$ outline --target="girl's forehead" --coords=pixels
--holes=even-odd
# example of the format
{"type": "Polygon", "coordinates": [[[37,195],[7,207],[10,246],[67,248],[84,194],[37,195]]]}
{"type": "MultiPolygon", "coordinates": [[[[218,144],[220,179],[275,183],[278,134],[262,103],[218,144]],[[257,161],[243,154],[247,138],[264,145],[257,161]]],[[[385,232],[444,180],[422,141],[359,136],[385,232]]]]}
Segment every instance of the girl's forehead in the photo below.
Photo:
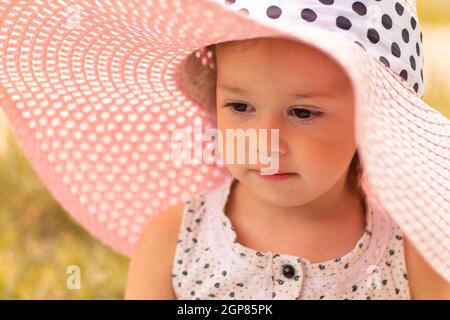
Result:
{"type": "Polygon", "coordinates": [[[265,39],[261,38],[256,41],[236,42],[226,44],[216,49],[217,81],[219,85],[239,87],[243,89],[251,87],[255,89],[279,85],[284,88],[288,88],[295,92],[300,87],[308,89],[324,88],[328,90],[338,89],[348,84],[348,79],[346,73],[334,60],[318,50],[298,42],[286,39],[265,39]]]}
{"type": "Polygon", "coordinates": [[[274,54],[284,56],[293,54],[297,54],[302,52],[307,53],[312,53],[321,54],[321,52],[308,45],[301,42],[286,38],[277,38],[259,38],[242,40],[232,41],[216,44],[215,49],[219,55],[224,53],[233,54],[237,53],[251,55],[267,53],[265,54],[274,54]]]}
{"type": "Polygon", "coordinates": [[[310,46],[294,40],[279,38],[258,38],[253,39],[220,44],[216,46],[216,62],[219,68],[222,67],[222,71],[227,71],[232,72],[239,71],[243,72],[257,68],[257,70],[272,69],[295,72],[304,71],[312,71],[320,69],[329,70],[331,74],[338,72],[339,66],[333,59],[321,51],[310,46]]]}

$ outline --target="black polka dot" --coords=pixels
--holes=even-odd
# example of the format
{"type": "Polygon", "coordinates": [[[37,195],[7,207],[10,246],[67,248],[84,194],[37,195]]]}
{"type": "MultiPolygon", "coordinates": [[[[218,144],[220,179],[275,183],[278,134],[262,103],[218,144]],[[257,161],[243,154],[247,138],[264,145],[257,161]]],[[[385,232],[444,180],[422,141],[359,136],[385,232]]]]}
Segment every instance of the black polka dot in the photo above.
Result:
{"type": "Polygon", "coordinates": [[[404,11],[404,8],[401,4],[397,2],[395,5],[395,7],[397,14],[401,16],[402,15],[404,11]]]}
{"type": "Polygon", "coordinates": [[[405,43],[408,43],[409,41],[409,33],[407,29],[405,27],[402,31],[402,37],[405,43]]]}
{"type": "Polygon", "coordinates": [[[236,1],[237,0],[225,0],[225,4],[230,5],[234,4],[236,1]]]}
{"type": "Polygon", "coordinates": [[[275,5],[268,7],[266,13],[269,18],[276,19],[280,17],[282,13],[282,10],[277,6],[273,6],[275,5]]]}
{"type": "Polygon", "coordinates": [[[423,34],[421,30],[420,35],[421,44],[423,41],[423,34]]]}
{"type": "Polygon", "coordinates": [[[422,82],[424,79],[423,72],[422,68],[420,72],[421,78],[422,82]]]}
{"type": "Polygon", "coordinates": [[[370,41],[371,42],[375,44],[379,42],[380,38],[379,33],[375,30],[376,29],[370,28],[367,33],[367,36],[370,41]]]}
{"type": "Polygon", "coordinates": [[[350,29],[352,25],[349,19],[345,17],[342,16],[338,16],[336,20],[336,25],[340,28],[345,30],[349,30],[350,29]]]}
{"type": "Polygon", "coordinates": [[[358,15],[362,16],[366,15],[367,11],[367,9],[365,5],[361,2],[358,1],[353,3],[352,8],[353,9],[355,13],[360,14],[358,15]]]}
{"type": "Polygon", "coordinates": [[[419,89],[418,84],[419,83],[415,83],[413,87],[416,93],[418,92],[418,87],[419,89]]]}
{"type": "Polygon", "coordinates": [[[317,15],[313,10],[306,8],[301,11],[301,15],[302,19],[307,20],[305,21],[311,22],[315,21],[317,19],[317,15]]]}
{"type": "Polygon", "coordinates": [[[355,285],[353,285],[352,290],[352,292],[355,292],[357,290],[357,286],[355,285]]]}
{"type": "Polygon", "coordinates": [[[382,25],[387,29],[391,29],[392,27],[392,20],[389,15],[385,14],[382,17],[382,25]]]}
{"type": "Polygon", "coordinates": [[[394,56],[398,58],[399,57],[401,56],[401,51],[399,45],[395,42],[393,42],[391,46],[391,51],[394,56]]]}
{"type": "Polygon", "coordinates": [[[402,70],[400,73],[400,75],[406,82],[408,79],[408,74],[406,70],[402,70]]]}
{"type": "Polygon", "coordinates": [[[419,43],[416,43],[416,51],[418,56],[420,56],[420,48],[419,43]]]}
{"type": "Polygon", "coordinates": [[[323,4],[328,5],[332,5],[334,2],[334,0],[318,0],[323,4]]]}
{"type": "Polygon", "coordinates": [[[389,62],[385,57],[381,56],[379,59],[382,63],[388,67],[390,67],[390,63],[389,62]]]}
{"type": "Polygon", "coordinates": [[[416,28],[417,22],[415,18],[413,17],[411,17],[411,26],[413,29],[414,31],[416,28]]]}
{"type": "Polygon", "coordinates": [[[410,64],[413,70],[416,70],[416,62],[414,57],[412,56],[410,56],[410,64]]]}

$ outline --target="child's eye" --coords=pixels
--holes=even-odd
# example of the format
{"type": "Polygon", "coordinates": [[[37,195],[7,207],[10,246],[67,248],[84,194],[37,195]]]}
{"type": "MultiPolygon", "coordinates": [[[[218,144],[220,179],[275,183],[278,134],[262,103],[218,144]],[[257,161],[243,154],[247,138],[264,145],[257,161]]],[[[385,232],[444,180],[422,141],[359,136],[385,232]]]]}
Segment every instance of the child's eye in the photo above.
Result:
{"type": "Polygon", "coordinates": [[[244,103],[228,103],[224,105],[224,107],[228,107],[229,106],[235,111],[239,113],[243,113],[245,112],[248,105],[244,103]]]}
{"type": "Polygon", "coordinates": [[[305,120],[309,120],[312,118],[320,116],[322,113],[323,112],[309,110],[304,108],[293,108],[291,110],[297,118],[305,120]]]}
{"type": "MultiPolygon", "coordinates": [[[[298,119],[305,121],[312,120],[312,118],[318,117],[323,113],[318,111],[314,111],[304,108],[293,108],[289,111],[293,111],[295,117],[298,119]]],[[[223,106],[226,107],[231,107],[234,112],[239,113],[243,113],[247,112],[248,104],[244,103],[232,102],[234,103],[228,103],[223,106]]]]}

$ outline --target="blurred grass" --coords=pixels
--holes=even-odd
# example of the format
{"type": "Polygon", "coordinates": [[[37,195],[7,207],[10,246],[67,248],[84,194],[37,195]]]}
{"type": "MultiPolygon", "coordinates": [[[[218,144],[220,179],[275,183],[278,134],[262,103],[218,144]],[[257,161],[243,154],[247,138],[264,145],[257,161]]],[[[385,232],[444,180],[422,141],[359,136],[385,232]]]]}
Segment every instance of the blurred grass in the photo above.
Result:
{"type": "Polygon", "coordinates": [[[450,0],[417,0],[416,2],[417,6],[417,10],[419,18],[419,23],[427,25],[435,25],[450,24],[450,0]]]}
{"type": "MultiPolygon", "coordinates": [[[[129,262],[127,258],[116,253],[93,238],[73,220],[57,203],[42,184],[22,153],[5,121],[0,110],[0,299],[122,299],[126,280],[126,274],[129,262]],[[70,265],[78,265],[81,270],[81,290],[66,289],[66,268],[70,265]]],[[[425,71],[427,83],[424,100],[450,118],[450,98],[449,79],[443,79],[441,73],[435,71],[442,66],[428,66],[426,61],[425,71]]],[[[419,23],[432,27],[424,30],[424,41],[427,42],[427,33],[432,33],[435,26],[450,25],[450,0],[418,0],[419,23]]],[[[429,50],[425,56],[434,53],[429,50]]]]}
{"type": "Polygon", "coordinates": [[[425,94],[423,98],[425,102],[435,108],[448,118],[450,118],[450,72],[450,61],[449,57],[450,51],[450,0],[417,0],[417,11],[422,29],[424,38],[425,62],[424,68],[425,74],[425,94]]]}
{"type": "Polygon", "coordinates": [[[430,85],[426,86],[426,91],[423,99],[425,102],[439,111],[448,118],[450,118],[450,90],[449,85],[450,81],[444,82],[442,81],[440,76],[437,75],[437,73],[431,73],[429,76],[429,83],[433,83],[434,85],[430,85]]]}
{"type": "Polygon", "coordinates": [[[114,252],[93,238],[68,215],[63,210],[43,185],[20,150],[10,128],[6,126],[5,120],[0,120],[1,143],[0,154],[0,294],[0,299],[122,299],[125,285],[128,259],[114,252]],[[70,264],[80,266],[81,276],[81,288],[73,290],[66,288],[67,268],[70,264]]]}

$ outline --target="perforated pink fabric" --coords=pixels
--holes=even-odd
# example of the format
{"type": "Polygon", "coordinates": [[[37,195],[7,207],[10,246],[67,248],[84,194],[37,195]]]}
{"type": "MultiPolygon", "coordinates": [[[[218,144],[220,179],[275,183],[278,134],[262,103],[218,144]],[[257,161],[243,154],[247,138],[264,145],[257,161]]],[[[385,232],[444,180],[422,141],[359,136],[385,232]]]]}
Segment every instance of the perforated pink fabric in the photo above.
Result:
{"type": "MultiPolygon", "coordinates": [[[[129,255],[139,235],[149,218],[166,207],[181,201],[184,195],[196,193],[219,186],[229,174],[224,167],[202,164],[178,165],[170,160],[170,134],[177,128],[193,128],[200,121],[212,125],[201,108],[186,96],[180,83],[180,63],[195,50],[212,43],[266,36],[282,36],[303,41],[326,52],[349,72],[356,94],[356,138],[367,179],[364,188],[370,199],[382,205],[433,267],[450,282],[450,275],[449,161],[450,129],[449,120],[421,100],[406,82],[358,46],[339,35],[314,27],[288,30],[247,18],[230,10],[216,1],[196,0],[110,1],[2,0],[0,4],[0,103],[10,121],[18,140],[40,177],[63,207],[94,235],[123,254],[129,255]]],[[[415,8],[414,1],[402,1],[407,9],[415,8]]]]}

